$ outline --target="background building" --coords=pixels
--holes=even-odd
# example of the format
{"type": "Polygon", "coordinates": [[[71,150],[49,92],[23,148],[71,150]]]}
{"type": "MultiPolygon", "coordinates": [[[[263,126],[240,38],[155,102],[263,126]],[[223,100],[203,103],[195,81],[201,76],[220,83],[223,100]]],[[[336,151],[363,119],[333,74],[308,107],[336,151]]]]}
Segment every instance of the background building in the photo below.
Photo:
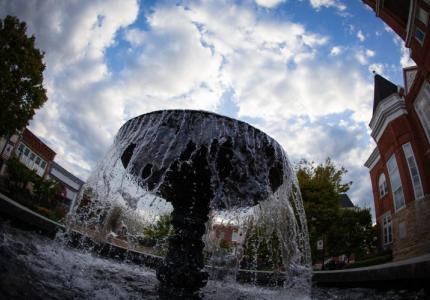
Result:
{"type": "MultiPolygon", "coordinates": [[[[411,49],[411,57],[419,67],[420,71],[425,70],[430,71],[430,53],[429,26],[430,0],[362,0],[376,12],[376,16],[379,17],[405,41],[406,47],[411,49]]],[[[423,76],[427,74],[419,74],[423,76]]]]}
{"type": "Polygon", "coordinates": [[[4,137],[0,138],[0,175],[5,175],[7,172],[5,162],[14,155],[18,158],[21,163],[30,169],[34,170],[36,174],[45,179],[53,179],[61,184],[61,193],[57,196],[63,196],[56,199],[64,206],[69,207],[76,198],[84,182],[54,161],[56,154],[53,150],[27,128],[26,127],[23,131],[8,137],[4,137]]]}
{"type": "MultiPolygon", "coordinates": [[[[7,138],[2,138],[3,150],[1,154],[2,162],[3,162],[9,159],[12,155],[14,153],[22,163],[30,169],[35,170],[36,174],[43,178],[46,178],[55,157],[56,153],[48,146],[28,129],[26,127],[22,132],[11,136],[7,138]]],[[[2,163],[1,174],[4,174],[5,170],[5,164],[2,163]]]]}
{"type": "Polygon", "coordinates": [[[354,205],[347,194],[343,193],[345,194],[341,194],[338,203],[340,208],[345,209],[356,209],[356,205],[355,207],[354,205]]]}
{"type": "Polygon", "coordinates": [[[60,183],[61,183],[62,187],[62,193],[63,197],[69,200],[69,205],[74,202],[84,182],[65,169],[57,163],[53,162],[52,166],[49,173],[49,177],[55,180],[60,183]]]}

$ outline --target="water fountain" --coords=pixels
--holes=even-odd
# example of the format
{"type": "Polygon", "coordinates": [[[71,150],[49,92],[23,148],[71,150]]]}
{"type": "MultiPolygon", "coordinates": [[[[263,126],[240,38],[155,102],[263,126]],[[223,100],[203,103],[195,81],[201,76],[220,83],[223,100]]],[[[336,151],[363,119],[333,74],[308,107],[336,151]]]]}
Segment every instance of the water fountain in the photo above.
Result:
{"type": "Polygon", "coordinates": [[[114,208],[120,205],[129,209],[140,210],[144,207],[153,207],[170,212],[173,232],[168,239],[168,249],[163,263],[157,270],[157,277],[160,282],[160,295],[190,297],[207,283],[208,275],[204,268],[203,250],[206,244],[202,241],[210,211],[225,212],[243,212],[243,208],[249,208],[254,221],[261,224],[273,234],[278,242],[284,270],[287,276],[309,279],[310,271],[310,260],[306,221],[296,178],[284,150],[274,139],[246,123],[208,112],[185,110],[167,110],[144,114],[125,123],[119,131],[111,148],[87,183],[75,212],[75,224],[81,222],[95,230],[103,229],[105,234],[118,224],[114,208]]]}
{"type": "MultiPolygon", "coordinates": [[[[127,122],[119,132],[112,147],[89,180],[69,220],[69,231],[65,235],[60,229],[55,240],[45,237],[34,231],[38,228],[49,234],[61,226],[3,197],[0,227],[0,299],[162,299],[195,298],[200,286],[200,296],[207,300],[230,299],[370,299],[429,299],[426,290],[399,290],[406,282],[418,283],[419,288],[425,287],[425,264],[412,265],[407,273],[402,265],[397,269],[405,280],[387,282],[394,290],[380,290],[357,288],[344,289],[310,286],[309,252],[302,204],[293,172],[283,150],[274,140],[248,124],[210,113],[195,111],[164,111],[143,115],[127,122]],[[216,265],[218,257],[210,252],[217,247],[214,228],[233,228],[239,228],[244,237],[240,261],[227,267],[222,260],[223,269],[216,265]],[[154,248],[136,249],[135,241],[143,237],[139,233],[149,234],[145,229],[154,228],[153,216],[163,236],[169,236],[166,252],[164,238],[160,238],[161,256],[148,255],[158,249],[158,242],[154,248]],[[69,241],[82,242],[83,249],[69,248],[69,241]],[[416,269],[424,270],[421,280],[413,280],[416,269]],[[257,284],[269,278],[269,286],[262,287],[257,284]],[[201,238],[204,231],[204,258],[201,253],[203,245],[201,238]],[[280,277],[284,286],[274,286],[280,277]],[[164,226],[171,220],[172,226],[164,226]],[[72,236],[85,238],[75,240],[72,236]],[[206,281],[208,272],[210,280],[206,281]]],[[[380,270],[366,271],[353,270],[349,274],[364,279],[383,275],[380,270]]],[[[343,286],[346,269],[334,275],[338,277],[337,285],[343,286]]],[[[387,266],[385,275],[393,280],[393,269],[387,266]]]]}

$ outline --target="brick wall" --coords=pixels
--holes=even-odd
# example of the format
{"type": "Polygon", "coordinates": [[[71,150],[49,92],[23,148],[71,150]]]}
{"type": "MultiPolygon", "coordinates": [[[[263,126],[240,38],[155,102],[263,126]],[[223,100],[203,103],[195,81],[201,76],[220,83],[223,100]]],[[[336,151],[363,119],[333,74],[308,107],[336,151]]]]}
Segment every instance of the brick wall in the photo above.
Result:
{"type": "Polygon", "coordinates": [[[393,231],[393,254],[394,260],[401,260],[421,255],[430,253],[430,195],[427,195],[424,199],[417,201],[413,201],[407,204],[405,208],[398,211],[396,214],[392,215],[393,231]]]}

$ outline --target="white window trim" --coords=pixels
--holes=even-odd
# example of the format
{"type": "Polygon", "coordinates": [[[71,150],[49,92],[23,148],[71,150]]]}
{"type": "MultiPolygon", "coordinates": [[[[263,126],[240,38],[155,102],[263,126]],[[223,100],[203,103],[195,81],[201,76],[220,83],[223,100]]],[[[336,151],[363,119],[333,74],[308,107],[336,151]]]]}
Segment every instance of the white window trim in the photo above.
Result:
{"type": "Polygon", "coordinates": [[[378,182],[379,198],[381,199],[388,195],[388,189],[386,181],[386,177],[384,173],[381,173],[378,178],[378,182]],[[384,181],[383,180],[382,189],[381,186],[381,181],[380,183],[382,176],[384,181]],[[381,191],[383,192],[381,195],[381,191]]]}
{"type": "Polygon", "coordinates": [[[418,8],[417,19],[421,22],[426,26],[428,25],[429,15],[429,13],[425,10],[422,8],[420,7],[418,8]],[[422,16],[426,19],[423,20],[419,17],[422,16]]]}
{"type": "Polygon", "coordinates": [[[422,47],[424,43],[424,42],[426,38],[426,32],[419,28],[420,27],[415,26],[414,34],[414,38],[422,47]],[[416,31],[420,31],[423,35],[423,39],[422,40],[418,39],[416,35],[416,31]]]}
{"type": "Polygon", "coordinates": [[[416,0],[412,0],[410,3],[409,13],[406,31],[406,40],[405,38],[407,48],[410,48],[410,46],[412,38],[415,34],[414,28],[414,24],[416,16],[416,0]]]}
{"type": "MultiPolygon", "coordinates": [[[[422,117],[420,113],[418,112],[417,105],[418,101],[427,96],[430,97],[430,85],[428,82],[424,82],[416,99],[414,102],[414,109],[420,121],[421,125],[423,128],[428,141],[430,144],[430,127],[428,130],[426,127],[426,121],[422,119],[422,117]],[[426,90],[427,86],[429,90],[429,95],[426,95],[426,90]]],[[[429,97],[429,101],[430,103],[430,99],[429,97]]]]}
{"type": "Polygon", "coordinates": [[[36,174],[40,176],[42,178],[45,172],[47,163],[43,158],[38,155],[23,143],[21,142],[18,147],[17,146],[16,152],[18,155],[20,162],[22,163],[28,168],[32,170],[35,170],[36,174]],[[34,162],[38,159],[36,158],[40,158],[40,161],[38,165],[34,162]],[[29,152],[27,156],[23,153],[28,149],[29,152]],[[30,159],[31,154],[35,154],[33,160],[30,159]],[[21,145],[23,145],[22,151],[19,151],[20,144],[21,145]],[[45,162],[45,166],[43,169],[41,166],[43,162],[45,162]]]}
{"type": "Polygon", "coordinates": [[[395,212],[397,212],[405,208],[406,206],[406,200],[404,196],[403,185],[399,170],[396,155],[395,157],[395,153],[393,153],[387,162],[387,165],[388,173],[390,181],[392,198],[394,206],[395,212]],[[400,187],[402,191],[403,199],[403,206],[402,206],[398,208],[396,204],[395,192],[397,189],[395,191],[392,180],[392,175],[389,169],[388,168],[388,161],[392,160],[390,159],[393,159],[395,163],[396,168],[396,172],[398,173],[400,183],[400,187]]]}
{"type": "Polygon", "coordinates": [[[406,161],[408,166],[410,178],[413,188],[415,201],[416,200],[419,200],[423,198],[424,198],[424,192],[421,179],[421,175],[419,170],[418,165],[415,158],[414,150],[411,144],[412,143],[407,143],[402,146],[406,161]],[[411,166],[408,160],[408,158],[405,149],[407,146],[408,144],[411,149],[412,157],[418,174],[419,184],[422,192],[422,196],[421,197],[417,197],[416,192],[416,187],[413,179],[413,175],[411,170],[411,166]]]}
{"type": "MultiPolygon", "coordinates": [[[[384,246],[389,245],[393,243],[393,225],[391,213],[387,212],[389,213],[385,213],[382,217],[382,225],[383,235],[383,239],[382,241],[384,246]],[[391,240],[392,241],[388,241],[388,235],[387,238],[387,244],[385,241],[385,220],[388,216],[390,218],[391,240]]],[[[387,223],[387,232],[388,230],[388,221],[387,223]]]]}

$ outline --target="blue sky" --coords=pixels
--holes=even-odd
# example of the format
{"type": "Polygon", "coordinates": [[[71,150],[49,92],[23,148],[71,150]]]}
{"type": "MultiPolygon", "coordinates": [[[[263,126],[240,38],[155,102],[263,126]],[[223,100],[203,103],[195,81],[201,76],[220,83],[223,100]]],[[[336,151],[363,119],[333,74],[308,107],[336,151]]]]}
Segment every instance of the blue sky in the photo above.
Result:
{"type": "Polygon", "coordinates": [[[29,32],[35,35],[38,47],[44,50],[47,68],[44,74],[49,100],[37,113],[30,127],[57,152],[57,160],[68,169],[85,179],[107,150],[120,126],[132,117],[155,110],[171,108],[205,109],[246,121],[268,133],[282,144],[293,162],[305,158],[311,161],[322,162],[328,157],[349,170],[346,179],[354,182],[349,194],[355,204],[369,208],[373,202],[368,171],[363,165],[374,147],[368,127],[372,111],[374,70],[398,84],[403,85],[402,68],[412,64],[407,51],[397,36],[360,1],[331,0],[190,1],[158,1],[116,0],[96,1],[8,0],[0,2],[0,18],[10,13],[27,22],[29,32]]]}

